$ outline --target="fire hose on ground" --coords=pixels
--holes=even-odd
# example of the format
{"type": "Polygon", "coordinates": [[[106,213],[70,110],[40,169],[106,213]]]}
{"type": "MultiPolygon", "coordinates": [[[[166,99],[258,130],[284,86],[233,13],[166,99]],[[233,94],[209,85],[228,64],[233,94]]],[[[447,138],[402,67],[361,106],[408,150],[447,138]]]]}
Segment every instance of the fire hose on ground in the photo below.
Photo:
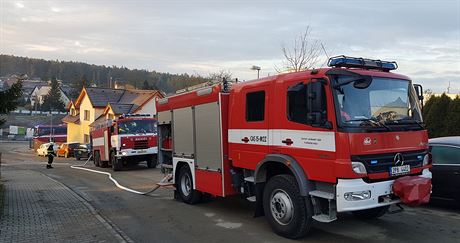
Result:
{"type": "Polygon", "coordinates": [[[112,182],[119,188],[126,191],[137,194],[142,195],[147,195],[155,191],[164,185],[170,185],[166,183],[173,177],[169,174],[167,175],[158,183],[151,189],[145,192],[138,191],[124,186],[120,184],[117,180],[113,178],[111,173],[87,168],[83,167],[91,160],[92,156],[93,155],[91,155],[84,164],[79,165],[75,165],[69,166],[73,169],[78,169],[100,174],[107,175],[112,182]]]}

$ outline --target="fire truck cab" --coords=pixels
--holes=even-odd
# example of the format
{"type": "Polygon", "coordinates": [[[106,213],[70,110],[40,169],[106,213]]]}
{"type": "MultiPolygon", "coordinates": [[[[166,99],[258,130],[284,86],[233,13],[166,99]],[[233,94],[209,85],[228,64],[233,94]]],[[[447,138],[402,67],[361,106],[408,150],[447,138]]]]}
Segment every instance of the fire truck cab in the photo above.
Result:
{"type": "Polygon", "coordinates": [[[152,118],[147,114],[128,114],[121,116],[113,121],[109,120],[105,123],[99,124],[92,128],[91,137],[94,160],[96,166],[105,167],[112,166],[114,171],[121,170],[123,166],[130,164],[137,164],[142,161],[146,161],[148,167],[153,168],[157,166],[157,123],[156,119],[152,118]]]}
{"type": "Polygon", "coordinates": [[[227,82],[172,96],[157,101],[159,128],[159,162],[171,169],[178,199],[190,204],[198,203],[203,193],[223,197],[239,194],[256,204],[256,216],[264,215],[276,233],[289,238],[298,238],[307,234],[313,219],[320,222],[335,221],[337,212],[353,212],[358,218],[376,218],[386,213],[390,205],[408,201],[402,194],[396,195],[392,185],[400,178],[408,178],[409,183],[404,185],[405,190],[416,190],[420,193],[411,199],[414,204],[425,202],[430,193],[431,187],[430,159],[427,132],[423,124],[419,100],[423,97],[421,86],[413,84],[407,76],[390,73],[398,66],[393,62],[339,56],[329,60],[330,67],[277,75],[256,80],[231,84],[227,82]]]}

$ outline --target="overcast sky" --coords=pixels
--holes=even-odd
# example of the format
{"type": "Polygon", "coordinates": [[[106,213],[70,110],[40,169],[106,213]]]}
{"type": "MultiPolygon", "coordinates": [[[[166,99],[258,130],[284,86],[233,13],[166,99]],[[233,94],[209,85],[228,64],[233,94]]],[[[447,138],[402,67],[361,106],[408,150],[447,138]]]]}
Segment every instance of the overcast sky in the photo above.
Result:
{"type": "Polygon", "coordinates": [[[95,64],[112,65],[174,73],[206,74],[221,69],[229,70],[234,76],[244,80],[256,78],[256,72],[249,69],[253,64],[262,67],[261,75],[275,74],[274,65],[280,66],[282,58],[281,45],[287,45],[308,26],[312,28],[311,36],[324,44],[328,55],[347,55],[397,61],[399,65],[398,72],[410,76],[413,80],[437,92],[446,91],[450,80],[451,93],[460,93],[460,0],[435,0],[407,1],[397,0],[373,1],[369,0],[337,1],[298,1],[202,0],[124,1],[102,0],[83,1],[73,0],[50,1],[42,0],[22,1],[0,0],[0,52],[4,54],[71,61],[80,61],[95,64]]]}

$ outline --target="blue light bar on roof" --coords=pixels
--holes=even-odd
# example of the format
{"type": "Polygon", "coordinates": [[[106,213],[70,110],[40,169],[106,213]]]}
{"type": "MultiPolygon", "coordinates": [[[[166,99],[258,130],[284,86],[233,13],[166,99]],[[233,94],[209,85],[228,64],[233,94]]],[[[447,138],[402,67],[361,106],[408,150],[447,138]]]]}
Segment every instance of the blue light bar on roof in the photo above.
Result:
{"type": "Polygon", "coordinates": [[[385,71],[396,70],[398,67],[397,63],[393,61],[394,62],[385,61],[360,58],[344,56],[336,56],[338,57],[333,57],[329,59],[328,64],[328,66],[333,67],[359,68],[368,69],[376,69],[385,71]]]}

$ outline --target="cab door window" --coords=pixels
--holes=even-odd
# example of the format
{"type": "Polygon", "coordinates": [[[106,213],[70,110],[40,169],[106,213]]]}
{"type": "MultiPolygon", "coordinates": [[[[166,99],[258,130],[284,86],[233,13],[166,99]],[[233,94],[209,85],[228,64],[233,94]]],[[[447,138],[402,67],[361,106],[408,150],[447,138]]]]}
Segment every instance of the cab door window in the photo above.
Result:
{"type": "Polygon", "coordinates": [[[265,91],[259,91],[255,92],[251,92],[246,94],[246,121],[250,122],[263,121],[265,116],[265,91]]]}
{"type": "Polygon", "coordinates": [[[305,84],[301,82],[294,85],[288,87],[287,96],[287,109],[286,107],[288,121],[290,121],[307,125],[312,125],[312,117],[308,116],[312,112],[319,112],[321,116],[322,120],[326,120],[327,116],[327,107],[326,96],[324,87],[322,87],[321,92],[321,106],[317,107],[312,106],[311,102],[311,98],[308,93],[311,83],[305,84]]]}

